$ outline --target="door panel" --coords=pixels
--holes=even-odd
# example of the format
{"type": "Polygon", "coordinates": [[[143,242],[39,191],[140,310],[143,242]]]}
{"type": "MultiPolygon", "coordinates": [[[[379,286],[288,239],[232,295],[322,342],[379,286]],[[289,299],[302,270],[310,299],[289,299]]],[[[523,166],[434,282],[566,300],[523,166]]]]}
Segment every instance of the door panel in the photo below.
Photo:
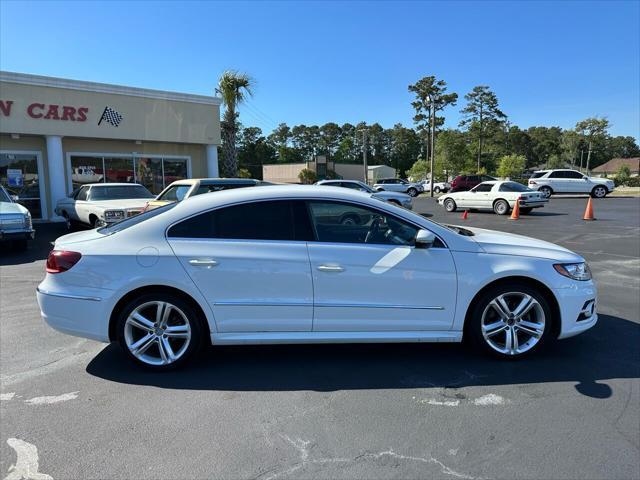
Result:
{"type": "Polygon", "coordinates": [[[169,238],[169,242],[186,271],[212,307],[218,329],[223,332],[310,331],[312,326],[313,304],[313,292],[307,245],[303,242],[228,240],[174,239],[169,238]],[[207,265],[211,261],[216,263],[207,265]]]}
{"type": "Polygon", "coordinates": [[[447,330],[452,326],[456,293],[456,279],[454,262],[447,248],[418,249],[408,246],[356,244],[309,243],[309,247],[315,294],[314,331],[392,331],[447,330]]]}

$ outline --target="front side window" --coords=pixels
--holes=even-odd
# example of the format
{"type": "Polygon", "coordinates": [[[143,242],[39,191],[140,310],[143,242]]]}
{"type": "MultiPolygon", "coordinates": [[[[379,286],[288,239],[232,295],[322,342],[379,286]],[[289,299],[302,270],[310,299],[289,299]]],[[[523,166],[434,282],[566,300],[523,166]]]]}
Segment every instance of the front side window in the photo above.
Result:
{"type": "Polygon", "coordinates": [[[418,228],[387,213],[353,204],[338,202],[332,202],[310,201],[309,206],[312,222],[318,241],[334,243],[355,243],[405,245],[413,245],[418,228]]]}
{"type": "Polygon", "coordinates": [[[171,227],[168,233],[168,237],[191,238],[227,239],[252,240],[311,240],[313,236],[304,202],[280,200],[276,201],[255,202],[225,207],[200,214],[185,220],[171,227]]]}
{"type": "Polygon", "coordinates": [[[585,176],[579,172],[575,171],[566,171],[565,174],[566,174],[566,178],[573,179],[581,179],[585,176]]]}
{"type": "Polygon", "coordinates": [[[168,188],[157,200],[176,202],[182,201],[191,187],[191,185],[175,185],[168,188]]]}
{"type": "Polygon", "coordinates": [[[133,185],[120,185],[116,186],[95,186],[91,189],[89,197],[90,201],[105,200],[130,199],[150,199],[155,197],[145,188],[146,187],[133,185]]]}

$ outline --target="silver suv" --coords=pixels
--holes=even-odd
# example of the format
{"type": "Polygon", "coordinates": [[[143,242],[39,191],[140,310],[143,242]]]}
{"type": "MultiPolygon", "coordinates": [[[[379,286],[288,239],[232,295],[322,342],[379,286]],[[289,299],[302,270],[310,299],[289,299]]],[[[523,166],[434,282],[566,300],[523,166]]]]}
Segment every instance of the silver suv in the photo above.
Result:
{"type": "Polygon", "coordinates": [[[578,193],[589,194],[593,197],[598,198],[602,198],[614,190],[614,182],[609,179],[594,177],[589,177],[575,170],[563,169],[558,169],[554,170],[546,170],[536,171],[531,177],[528,182],[529,188],[540,191],[548,198],[553,194],[573,194],[578,193]]]}
{"type": "Polygon", "coordinates": [[[407,180],[395,178],[390,178],[386,179],[379,179],[373,186],[374,189],[380,191],[384,190],[405,193],[413,197],[415,197],[424,191],[422,184],[408,182],[407,180]]]}
{"type": "Polygon", "coordinates": [[[318,185],[331,186],[349,188],[371,194],[371,196],[403,207],[411,210],[413,205],[413,201],[412,197],[404,193],[385,191],[376,191],[363,182],[354,180],[323,180],[315,183],[318,185]]]}

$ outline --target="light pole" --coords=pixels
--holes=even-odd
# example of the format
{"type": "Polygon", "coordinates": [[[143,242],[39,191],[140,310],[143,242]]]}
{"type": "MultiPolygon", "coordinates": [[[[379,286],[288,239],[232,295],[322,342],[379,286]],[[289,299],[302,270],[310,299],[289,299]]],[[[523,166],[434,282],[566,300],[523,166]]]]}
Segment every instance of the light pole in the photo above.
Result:
{"type": "Polygon", "coordinates": [[[436,110],[435,97],[433,94],[427,95],[427,99],[431,105],[431,122],[430,120],[431,128],[431,135],[430,142],[431,140],[430,153],[430,196],[434,198],[434,174],[435,152],[435,114],[436,110]]]}

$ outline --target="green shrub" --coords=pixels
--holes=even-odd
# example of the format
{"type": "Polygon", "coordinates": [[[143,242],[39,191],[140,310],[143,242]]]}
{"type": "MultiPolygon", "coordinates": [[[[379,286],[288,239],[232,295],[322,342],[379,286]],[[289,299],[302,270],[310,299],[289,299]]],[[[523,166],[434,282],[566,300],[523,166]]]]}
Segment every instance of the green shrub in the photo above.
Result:
{"type": "Polygon", "coordinates": [[[317,175],[316,174],[313,170],[308,169],[304,168],[306,169],[301,170],[298,176],[299,179],[301,183],[306,184],[310,184],[314,183],[317,179],[317,175]]]}
{"type": "Polygon", "coordinates": [[[640,176],[636,176],[634,177],[630,177],[627,181],[626,186],[631,187],[640,187],[640,176]]]}

